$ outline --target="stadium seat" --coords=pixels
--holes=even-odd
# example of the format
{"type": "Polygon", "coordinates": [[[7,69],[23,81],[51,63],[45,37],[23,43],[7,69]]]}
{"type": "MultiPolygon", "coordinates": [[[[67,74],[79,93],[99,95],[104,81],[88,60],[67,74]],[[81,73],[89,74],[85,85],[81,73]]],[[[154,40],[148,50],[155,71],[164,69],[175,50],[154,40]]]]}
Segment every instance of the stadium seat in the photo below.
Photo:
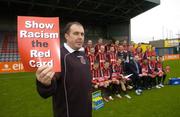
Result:
{"type": "Polygon", "coordinates": [[[19,61],[19,58],[18,49],[16,36],[10,33],[0,33],[0,62],[10,62],[19,61]]]}

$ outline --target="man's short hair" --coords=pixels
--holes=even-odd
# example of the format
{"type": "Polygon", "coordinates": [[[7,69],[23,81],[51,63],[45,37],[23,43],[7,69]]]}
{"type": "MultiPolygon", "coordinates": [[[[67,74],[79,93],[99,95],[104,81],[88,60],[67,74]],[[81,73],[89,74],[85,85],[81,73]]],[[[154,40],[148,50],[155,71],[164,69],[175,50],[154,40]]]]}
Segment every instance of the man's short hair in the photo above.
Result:
{"type": "Polygon", "coordinates": [[[82,26],[82,27],[84,26],[80,23],[76,21],[75,22],[71,22],[67,23],[65,27],[64,28],[64,34],[69,32],[69,31],[71,27],[71,26],[75,24],[76,25],[82,26]]]}

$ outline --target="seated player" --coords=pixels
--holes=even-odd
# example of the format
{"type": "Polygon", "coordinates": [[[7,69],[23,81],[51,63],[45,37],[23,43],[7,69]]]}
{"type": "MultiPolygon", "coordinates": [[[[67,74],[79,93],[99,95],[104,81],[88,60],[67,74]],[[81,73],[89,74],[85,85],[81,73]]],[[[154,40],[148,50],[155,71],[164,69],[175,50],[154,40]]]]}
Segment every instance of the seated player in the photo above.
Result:
{"type": "Polygon", "coordinates": [[[122,63],[121,59],[118,59],[116,64],[115,64],[111,66],[111,70],[112,74],[111,73],[112,86],[113,90],[118,98],[122,98],[121,94],[120,96],[120,91],[121,89],[124,93],[126,98],[127,97],[128,99],[132,99],[130,98],[132,97],[127,94],[127,90],[126,85],[129,87],[131,86],[127,85],[127,81],[126,83],[127,79],[124,77],[123,72],[123,68],[121,63],[122,63]]]}
{"type": "Polygon", "coordinates": [[[165,86],[162,84],[163,74],[164,76],[164,74],[162,62],[162,57],[159,57],[157,61],[157,84],[156,88],[161,88],[165,86]]]}
{"type": "Polygon", "coordinates": [[[106,61],[104,65],[104,67],[105,68],[101,69],[101,78],[99,80],[100,83],[99,84],[103,93],[104,93],[104,99],[107,103],[109,100],[114,100],[111,95],[110,85],[111,81],[110,76],[111,78],[110,73],[111,75],[110,71],[111,73],[109,66],[109,62],[106,61]]]}
{"type": "Polygon", "coordinates": [[[156,63],[157,65],[156,57],[154,56],[152,56],[149,61],[148,64],[149,73],[148,76],[149,76],[151,81],[150,80],[150,84],[151,88],[155,86],[156,86],[156,78],[157,74],[156,69],[156,63]]]}
{"type": "Polygon", "coordinates": [[[99,63],[96,61],[94,64],[92,71],[91,69],[92,77],[92,84],[93,90],[97,90],[99,86],[99,84],[98,80],[101,76],[101,74],[99,68],[99,63]]]}
{"type": "Polygon", "coordinates": [[[125,68],[124,72],[129,75],[133,75],[131,76],[130,77],[131,81],[133,86],[135,90],[135,92],[137,95],[141,95],[142,94],[142,90],[141,87],[142,89],[141,82],[139,74],[141,74],[141,67],[139,61],[139,57],[136,55],[133,59],[129,59],[129,62],[125,62],[124,65],[125,67],[123,68],[125,68]]]}
{"type": "Polygon", "coordinates": [[[111,75],[112,85],[112,89],[115,94],[118,98],[122,98],[122,96],[120,94],[120,89],[121,91],[120,86],[120,81],[122,70],[122,68],[119,61],[116,62],[118,63],[111,65],[111,75]]]}
{"type": "Polygon", "coordinates": [[[167,65],[164,70],[164,73],[162,81],[162,85],[166,84],[164,83],[166,78],[167,73],[171,72],[170,71],[170,67],[171,66],[167,65]]]}
{"type": "Polygon", "coordinates": [[[148,60],[146,59],[144,59],[142,64],[141,67],[141,74],[138,75],[141,77],[142,85],[144,89],[149,89],[150,87],[150,79],[148,75],[149,73],[148,64],[148,60]]]}

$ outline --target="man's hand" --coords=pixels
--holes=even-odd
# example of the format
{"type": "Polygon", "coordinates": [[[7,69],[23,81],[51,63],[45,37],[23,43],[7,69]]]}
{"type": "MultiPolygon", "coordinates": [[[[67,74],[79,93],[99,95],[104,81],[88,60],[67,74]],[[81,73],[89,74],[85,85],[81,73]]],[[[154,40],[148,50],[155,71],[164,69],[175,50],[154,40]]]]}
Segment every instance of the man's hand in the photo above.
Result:
{"type": "Polygon", "coordinates": [[[51,81],[55,73],[55,72],[52,71],[52,67],[50,67],[46,65],[45,66],[39,67],[36,72],[36,77],[38,81],[47,86],[51,85],[51,81]]]}

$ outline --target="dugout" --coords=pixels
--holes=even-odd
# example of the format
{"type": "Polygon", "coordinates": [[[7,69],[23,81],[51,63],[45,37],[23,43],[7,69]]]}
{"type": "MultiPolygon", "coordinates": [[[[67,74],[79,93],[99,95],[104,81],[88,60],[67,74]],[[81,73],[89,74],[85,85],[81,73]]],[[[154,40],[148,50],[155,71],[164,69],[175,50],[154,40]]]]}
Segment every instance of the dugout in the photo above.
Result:
{"type": "Polygon", "coordinates": [[[51,17],[56,16],[60,17],[60,24],[62,28],[66,22],[71,21],[78,21],[82,23],[85,27],[86,31],[86,38],[95,40],[100,37],[107,39],[117,39],[122,40],[127,39],[130,43],[130,27],[131,27],[130,23],[130,19],[156,6],[160,4],[160,0],[0,0],[0,10],[1,14],[0,23],[0,35],[5,32],[12,33],[16,33],[16,18],[18,15],[27,16],[40,16],[51,17]]]}

